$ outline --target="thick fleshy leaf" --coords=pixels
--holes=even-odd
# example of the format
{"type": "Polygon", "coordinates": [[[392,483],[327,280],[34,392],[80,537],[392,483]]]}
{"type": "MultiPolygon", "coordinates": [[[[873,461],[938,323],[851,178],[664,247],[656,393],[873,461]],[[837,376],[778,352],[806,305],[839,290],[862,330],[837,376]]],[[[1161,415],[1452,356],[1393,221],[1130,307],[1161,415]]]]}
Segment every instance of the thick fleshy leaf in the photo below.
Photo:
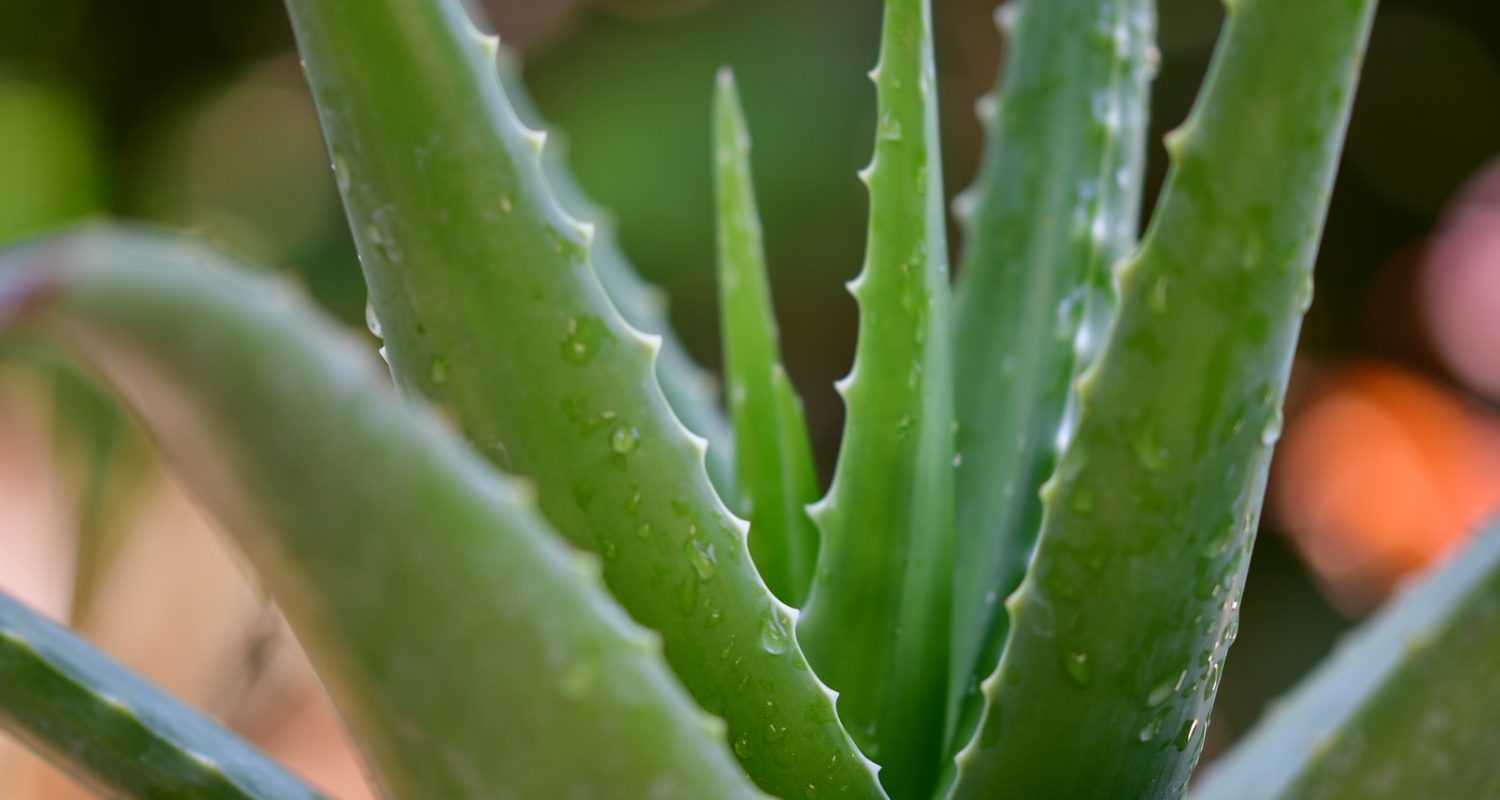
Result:
{"type": "Polygon", "coordinates": [[[96,790],[107,795],[140,798],[189,796],[206,800],[309,800],[320,796],[273,761],[215,723],[119,665],[67,630],[0,592],[0,725],[96,790]]]}
{"type": "Polygon", "coordinates": [[[955,478],[957,545],[952,669],[948,734],[952,753],[971,738],[980,709],[978,681],[994,670],[1009,621],[1001,602],[1021,584],[1042,521],[1039,488],[1052,471],[1067,432],[1060,430],[1073,380],[1103,338],[1113,306],[1112,266],[1136,245],[1147,130],[1148,86],[1155,69],[1153,0],[1012,0],[999,13],[1008,46],[999,93],[978,106],[986,132],[985,157],[976,183],[955,204],[967,236],[955,300],[956,446],[962,459],[955,478]]]}
{"type": "Polygon", "coordinates": [[[791,631],[791,612],[770,593],[746,554],[745,526],[720,501],[704,471],[704,443],[684,429],[664,398],[654,372],[658,343],[631,327],[613,307],[590,264],[590,229],[573,220],[556,204],[540,159],[544,136],[519,124],[494,69],[495,44],[475,32],[460,0],[288,0],[291,16],[371,291],[371,302],[393,374],[404,393],[430,397],[451,410],[474,445],[499,466],[534,480],[541,510],[573,542],[601,554],[608,588],[637,620],[663,634],[666,658],[700,703],[727,720],[735,751],[759,785],[776,794],[879,792],[875,777],[836,719],[832,698],[805,662],[791,631]]]}
{"type": "MultiPolygon", "coordinates": [[[[661,338],[655,367],[665,398],[686,428],[707,441],[706,467],[712,480],[722,494],[731,494],[735,487],[735,443],[730,426],[718,404],[719,388],[713,376],[693,361],[669,323],[668,299],[660,289],[646,282],[630,263],[616,237],[615,226],[610,214],[589,200],[568,169],[563,143],[549,144],[543,155],[542,166],[559,205],[572,217],[594,226],[590,260],[600,283],[613,305],[630,325],[645,334],[661,338]]],[[[513,54],[501,44],[496,59],[502,84],[522,123],[538,129],[545,123],[529,97],[513,54]]]]}
{"type": "Polygon", "coordinates": [[[1500,796],[1500,771],[1494,759],[1500,748],[1500,582],[1500,527],[1492,527],[1418,584],[1403,592],[1353,634],[1285,699],[1278,701],[1261,723],[1208,769],[1191,794],[1193,800],[1405,800],[1412,798],[1484,798],[1500,796]]]}
{"type": "Polygon", "coordinates": [[[800,401],[780,361],[778,336],[767,275],[760,220],[755,205],[749,159],[749,138],[731,72],[720,73],[715,103],[715,170],[717,191],[720,306],[731,411],[735,426],[740,506],[750,509],[750,547],[756,566],[772,590],[789,605],[801,606],[811,586],[818,545],[817,531],[805,508],[817,499],[819,489],[808,430],[800,401]]]}
{"type": "Polygon", "coordinates": [[[1177,798],[1197,758],[1233,629],[1301,316],[1310,301],[1312,266],[1375,1],[1236,0],[1202,94],[1188,122],[1168,139],[1174,165],[1155,218],[1140,251],[1119,271],[1120,307],[1101,354],[1081,377],[1077,391],[1078,428],[1044,491],[1043,525],[1037,552],[1022,586],[1006,602],[1013,621],[998,669],[984,684],[987,706],[978,736],[960,756],[956,797],[1024,796],[1177,798]]]}
{"type": "Polygon", "coordinates": [[[850,287],[862,313],[854,367],[839,387],[847,407],[846,427],[831,490],[813,511],[823,536],[817,575],[799,627],[814,666],[840,694],[839,712],[865,753],[882,766],[882,782],[894,798],[926,797],[935,786],[943,735],[943,709],[948,676],[953,540],[953,429],[948,276],[930,10],[927,0],[890,0],[886,4],[880,62],[872,74],[878,91],[877,139],[873,163],[863,176],[870,189],[871,209],[865,269],[850,287]]]}
{"type": "Polygon", "coordinates": [[[0,320],[61,344],[101,373],[146,426],[176,472],[231,531],[291,621],[371,766],[382,791],[397,798],[664,796],[690,798],[757,795],[726,748],[722,727],[697,708],[661,660],[656,638],[629,621],[597,582],[597,561],[568,549],[532,508],[529,494],[494,472],[426,412],[400,403],[355,340],[322,320],[291,289],[244,270],[225,270],[223,256],[158,235],[94,229],[0,253],[0,320]]]}

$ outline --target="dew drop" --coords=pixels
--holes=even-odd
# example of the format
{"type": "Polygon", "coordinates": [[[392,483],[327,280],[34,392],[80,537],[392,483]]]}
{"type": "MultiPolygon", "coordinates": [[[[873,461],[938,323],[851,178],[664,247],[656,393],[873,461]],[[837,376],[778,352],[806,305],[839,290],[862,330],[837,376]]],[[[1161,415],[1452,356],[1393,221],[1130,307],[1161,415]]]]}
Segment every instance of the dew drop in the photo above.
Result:
{"type": "Polygon", "coordinates": [[[334,151],[332,159],[332,165],[335,176],[338,189],[343,194],[347,195],[351,187],[351,174],[345,159],[340,152],[334,151]]]}
{"type": "Polygon", "coordinates": [[[616,454],[623,455],[629,454],[635,450],[641,439],[640,431],[636,427],[628,425],[619,425],[612,431],[610,440],[611,448],[616,454]]]}
{"type": "Polygon", "coordinates": [[[1222,584],[1212,575],[1208,575],[1201,578],[1196,586],[1195,593],[1198,598],[1205,600],[1211,600],[1218,596],[1223,590],[1222,584]]]}
{"type": "Polygon", "coordinates": [[[1148,707],[1156,707],[1167,701],[1173,694],[1180,690],[1186,681],[1187,673],[1184,669],[1175,679],[1164,681],[1150,690],[1146,700],[1148,707]]]}
{"type": "Polygon", "coordinates": [[[384,222],[389,213],[389,209],[381,209],[387,213],[376,212],[377,224],[366,226],[366,237],[382,260],[392,265],[400,264],[402,258],[402,254],[393,237],[385,227],[384,222]]]}
{"type": "Polygon", "coordinates": [[[1284,424],[1283,414],[1279,405],[1273,407],[1261,431],[1261,441],[1263,445],[1270,446],[1275,444],[1281,436],[1284,424]]]}
{"type": "Polygon", "coordinates": [[[900,121],[890,114],[886,114],[881,117],[879,128],[879,137],[883,140],[891,142],[899,142],[903,137],[903,131],[900,121]]]}
{"type": "Polygon", "coordinates": [[[1139,429],[1133,443],[1133,448],[1137,458],[1142,467],[1150,472],[1160,471],[1170,463],[1170,456],[1166,449],[1159,443],[1155,425],[1148,422],[1139,429]]]}
{"type": "Polygon", "coordinates": [[[897,421],[897,438],[904,439],[908,437],[915,422],[915,416],[907,412],[897,421]]]}
{"type": "Polygon", "coordinates": [[[554,251],[568,261],[575,263],[585,261],[587,249],[583,242],[554,226],[548,225],[546,230],[552,242],[554,251]]]}
{"type": "Polygon", "coordinates": [[[692,569],[700,581],[706,582],[712,579],[716,573],[716,558],[713,545],[705,542],[695,536],[686,540],[683,547],[684,552],[692,569]]]}
{"type": "Polygon", "coordinates": [[[1159,733],[1161,724],[1161,720],[1153,720],[1140,729],[1138,733],[1138,738],[1140,742],[1145,743],[1152,741],[1159,733]]]}
{"type": "Polygon", "coordinates": [[[591,316],[583,316],[570,319],[568,323],[567,334],[560,346],[562,355],[566,361],[575,365],[584,365],[592,361],[606,342],[614,341],[614,337],[600,320],[591,316]]]}
{"type": "Polygon", "coordinates": [[[1092,672],[1086,653],[1078,652],[1068,652],[1063,654],[1062,664],[1069,677],[1078,685],[1086,687],[1091,684],[1092,672]]]}
{"type": "Polygon", "coordinates": [[[379,339],[383,339],[383,330],[374,307],[372,303],[367,302],[365,309],[365,320],[368,330],[373,336],[379,339]]]}
{"type": "Polygon", "coordinates": [[[1165,313],[1169,306],[1170,278],[1165,275],[1159,275],[1153,283],[1148,300],[1148,306],[1152,312],[1160,315],[1165,313]]]}
{"type": "Polygon", "coordinates": [[[429,368],[429,377],[432,384],[441,385],[447,382],[449,374],[449,366],[445,357],[441,355],[434,355],[431,360],[429,368]]]}
{"type": "Polygon", "coordinates": [[[735,738],[733,745],[734,751],[739,758],[743,759],[748,758],[752,751],[750,745],[749,737],[745,732],[741,732],[735,738]]]}
{"type": "Polygon", "coordinates": [[[760,626],[760,642],[763,649],[773,655],[780,655],[786,653],[789,647],[789,636],[783,620],[775,608],[766,611],[762,618],[760,626]]]}
{"type": "Polygon", "coordinates": [[[1304,273],[1299,280],[1296,295],[1296,306],[1299,312],[1306,312],[1310,307],[1313,301],[1314,295],[1314,281],[1311,273],[1304,273]]]}
{"type": "Polygon", "coordinates": [[[1191,742],[1200,724],[1199,720],[1195,718],[1185,720],[1182,726],[1173,742],[1174,746],[1180,751],[1185,751],[1191,742]]]}
{"type": "Polygon", "coordinates": [[[650,537],[652,532],[652,526],[646,522],[642,522],[635,530],[635,534],[638,539],[646,539],[650,537]]]}

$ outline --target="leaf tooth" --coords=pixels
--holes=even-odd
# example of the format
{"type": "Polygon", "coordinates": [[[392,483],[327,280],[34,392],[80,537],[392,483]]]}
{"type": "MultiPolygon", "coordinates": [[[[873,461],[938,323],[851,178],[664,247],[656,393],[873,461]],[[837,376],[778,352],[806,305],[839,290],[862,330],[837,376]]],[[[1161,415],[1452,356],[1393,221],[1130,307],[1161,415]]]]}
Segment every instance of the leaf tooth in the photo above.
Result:
{"type": "Polygon", "coordinates": [[[1003,101],[999,97],[996,92],[990,92],[982,95],[975,101],[974,108],[975,116],[988,133],[999,121],[1003,101]]]}
{"type": "Polygon", "coordinates": [[[570,556],[570,563],[576,574],[591,581],[602,581],[603,569],[603,560],[593,553],[575,547],[570,556]]]}
{"type": "Polygon", "coordinates": [[[585,247],[591,249],[594,243],[596,235],[596,226],[593,222],[574,220],[573,218],[572,225],[575,231],[583,241],[585,247]]]}
{"type": "Polygon", "coordinates": [[[862,292],[869,279],[869,271],[866,269],[860,271],[856,276],[845,282],[844,286],[847,293],[858,302],[862,301],[862,292]]]}
{"type": "Polygon", "coordinates": [[[952,212],[960,224],[971,228],[976,222],[976,216],[981,197],[982,189],[976,184],[958,193],[952,201],[952,212]]]}
{"type": "Polygon", "coordinates": [[[847,405],[849,398],[849,394],[857,380],[858,367],[857,363],[850,373],[834,382],[834,388],[836,392],[847,405]]]}
{"type": "Polygon", "coordinates": [[[1023,11],[1025,0],[1006,0],[994,9],[993,20],[995,25],[1002,35],[1008,38],[1014,35],[1020,16],[1023,11]]]}
{"type": "MultiPolygon", "coordinates": [[[[544,152],[548,141],[549,135],[546,129],[533,129],[519,124],[519,132],[539,159],[544,152]]],[[[549,189],[547,196],[555,205],[556,201],[549,189]]]]}
{"type": "Polygon", "coordinates": [[[1182,125],[1166,133],[1163,138],[1164,147],[1170,158],[1174,161],[1180,161],[1187,156],[1193,136],[1193,129],[1191,121],[1182,125]]]}
{"type": "Polygon", "coordinates": [[[481,33],[476,29],[474,32],[476,40],[481,49],[490,60],[499,66],[500,54],[502,50],[500,37],[497,35],[489,35],[481,33]]]}

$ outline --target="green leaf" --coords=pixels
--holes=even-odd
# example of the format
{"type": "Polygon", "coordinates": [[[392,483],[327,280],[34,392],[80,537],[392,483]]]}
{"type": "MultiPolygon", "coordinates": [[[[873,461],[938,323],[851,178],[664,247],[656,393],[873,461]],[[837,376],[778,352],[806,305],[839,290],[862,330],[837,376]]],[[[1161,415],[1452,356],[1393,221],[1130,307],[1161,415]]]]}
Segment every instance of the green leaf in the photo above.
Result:
{"type": "Polygon", "coordinates": [[[960,756],[959,798],[988,797],[1002,790],[1023,797],[1178,797],[1196,760],[1233,628],[1300,320],[1311,296],[1311,270],[1374,5],[1373,0],[1236,0],[1198,106],[1168,143],[1174,162],[1158,211],[1140,252],[1118,272],[1121,304],[1101,355],[1083,374],[1077,390],[1078,428],[1055,473],[1043,490],[1043,524],[1037,552],[1021,588],[1007,601],[1013,622],[998,670],[985,683],[987,710],[978,736],[960,756]]]}
{"type": "Polygon", "coordinates": [[[953,545],[952,478],[954,461],[948,276],[930,10],[925,0],[890,0],[886,5],[880,62],[872,74],[879,94],[875,160],[862,176],[871,189],[871,211],[865,270],[850,286],[862,312],[854,368],[839,387],[849,412],[830,494],[813,511],[823,536],[817,578],[798,627],[815,667],[839,693],[840,715],[866,754],[882,765],[882,783],[895,798],[929,796],[935,784],[943,735],[943,709],[947,682],[953,545]]]}
{"type": "MultiPolygon", "coordinates": [[[[718,403],[719,387],[714,377],[694,362],[669,324],[668,300],[662,291],[644,281],[629,262],[616,237],[614,222],[607,212],[592,203],[577,184],[567,166],[563,142],[555,142],[544,151],[542,167],[559,205],[572,217],[595,225],[590,261],[607,296],[627,323],[642,333],[660,337],[661,344],[656,363],[656,374],[666,399],[685,427],[707,440],[706,467],[715,486],[725,496],[734,492],[736,452],[734,437],[718,403]]],[[[496,58],[502,84],[520,120],[531,127],[542,127],[543,121],[527,93],[513,57],[502,45],[496,58]]]]}
{"type": "Polygon", "coordinates": [[[653,371],[658,345],[620,317],[591,269],[589,232],[557,207],[540,162],[543,137],[519,124],[494,70],[495,43],[476,34],[459,0],[290,0],[288,5],[359,249],[392,372],[405,394],[428,396],[453,411],[471,442],[497,465],[534,480],[542,512],[572,542],[602,554],[606,585],[637,620],[663,634],[666,658],[699,702],[727,720],[735,751],[758,784],[774,794],[875,795],[878,783],[836,718],[832,699],[807,665],[790,631],[790,612],[768,590],[747,556],[744,524],[726,510],[703,471],[704,442],[686,432],[666,402],[653,371]]]}
{"type": "Polygon", "coordinates": [[[386,795],[399,798],[618,796],[748,797],[756,794],[729,753],[720,725],[695,706],[660,659],[655,638],[629,621],[599,585],[597,562],[568,550],[530,506],[529,494],[495,473],[438,425],[436,415],[403,405],[388,389],[357,340],[329,324],[288,288],[229,264],[222,256],[157,235],[95,229],[0,254],[0,316],[65,346],[101,373],[141,419],[177,473],[230,530],[294,625],[386,795]]]}
{"type": "Polygon", "coordinates": [[[1423,797],[1475,798],[1500,796],[1500,773],[1493,760],[1500,747],[1500,631],[1500,527],[1491,527],[1419,584],[1405,591],[1353,634],[1231,750],[1213,763],[1194,788],[1193,800],[1308,799],[1391,800],[1423,797]]]}
{"type": "Polygon", "coordinates": [[[957,549],[948,753],[954,752],[970,739],[980,710],[977,681],[994,670],[1009,622],[1001,602],[1020,586],[1042,522],[1038,489],[1054,468],[1071,385],[1104,335],[1113,306],[1112,266],[1136,245],[1148,120],[1148,87],[1154,71],[1154,3],[1150,0],[1012,0],[999,14],[1008,45],[998,97],[981,102],[979,112],[986,131],[985,156],[977,181],[955,205],[967,236],[955,303],[957,449],[963,457],[955,478],[957,549]]]}
{"type": "Polygon", "coordinates": [[[79,638],[0,591],[0,725],[102,794],[135,798],[166,797],[285,800],[320,796],[263,754],[207,718],[123,668],[79,638]]]}
{"type": "Polygon", "coordinates": [[[805,509],[816,500],[819,490],[810,439],[800,401],[780,361],[778,337],[767,276],[760,220],[755,205],[749,158],[749,137],[731,72],[720,72],[715,103],[715,167],[718,211],[719,293],[731,412],[734,421],[741,506],[751,509],[750,549],[757,569],[777,596],[795,607],[803,604],[811,587],[818,546],[817,530],[805,509]]]}

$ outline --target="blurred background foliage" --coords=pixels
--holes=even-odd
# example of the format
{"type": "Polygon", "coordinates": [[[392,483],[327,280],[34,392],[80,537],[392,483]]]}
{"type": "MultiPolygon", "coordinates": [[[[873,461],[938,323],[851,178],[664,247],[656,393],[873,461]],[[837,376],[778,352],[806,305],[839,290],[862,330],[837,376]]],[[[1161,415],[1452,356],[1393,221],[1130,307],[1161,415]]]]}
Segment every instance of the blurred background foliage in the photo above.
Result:
{"type": "MultiPolygon", "coordinates": [[[[1484,169],[1500,152],[1500,7],[1491,0],[1383,0],[1335,196],[1265,523],[1245,601],[1241,636],[1227,671],[1208,745],[1220,748],[1327,650],[1342,629],[1500,504],[1500,171],[1484,169]]],[[[712,367],[720,361],[714,301],[708,103],[715,70],[729,63],[739,76],[755,139],[756,171],[788,368],[805,397],[824,475],[831,470],[843,413],[831,384],[849,368],[856,309],[842,287],[861,263],[866,195],[854,176],[872,148],[874,94],[863,74],[874,64],[880,4],[869,0],[484,0],[494,27],[519,55],[539,109],[552,123],[584,188],[616,217],[623,245],[641,271],[673,297],[672,316],[694,356],[712,367]]],[[[291,275],[351,327],[362,324],[365,292],[281,4],[272,0],[7,0],[0,9],[0,241],[91,217],[120,216],[189,231],[291,275]]],[[[141,437],[82,381],[40,353],[13,348],[0,375],[0,416],[22,421],[0,427],[0,482],[0,583],[128,652],[151,653],[141,638],[184,650],[181,604],[138,599],[142,592],[196,603],[171,560],[193,548],[167,547],[150,559],[126,541],[174,490],[158,478],[141,437]],[[156,624],[111,634],[126,608],[158,617],[156,624]],[[136,589],[104,590],[134,557],[136,589]],[[30,516],[11,510],[45,500],[59,508],[30,516]],[[25,556],[26,548],[52,547],[53,556],[25,556]]],[[[1003,43],[990,21],[996,0],[935,0],[947,188],[956,194],[974,174],[981,140],[972,105],[994,82],[1003,43]]],[[[1156,85],[1148,204],[1167,168],[1159,136],[1184,118],[1210,57],[1223,12],[1219,0],[1160,0],[1162,71],[1156,85]]],[[[269,681],[267,645],[286,638],[248,587],[224,614],[238,634],[202,645],[201,668],[223,672],[214,687],[186,694],[245,729],[274,731],[246,686],[269,681]]],[[[295,761],[341,794],[359,794],[357,771],[345,757],[337,768],[295,761]]],[[[280,753],[313,752],[338,729],[329,721],[321,733],[280,753]]],[[[146,655],[132,663],[172,685],[146,655]]],[[[268,694],[313,703],[307,688],[268,694]]],[[[244,583],[231,567],[208,573],[244,583]]]]}

